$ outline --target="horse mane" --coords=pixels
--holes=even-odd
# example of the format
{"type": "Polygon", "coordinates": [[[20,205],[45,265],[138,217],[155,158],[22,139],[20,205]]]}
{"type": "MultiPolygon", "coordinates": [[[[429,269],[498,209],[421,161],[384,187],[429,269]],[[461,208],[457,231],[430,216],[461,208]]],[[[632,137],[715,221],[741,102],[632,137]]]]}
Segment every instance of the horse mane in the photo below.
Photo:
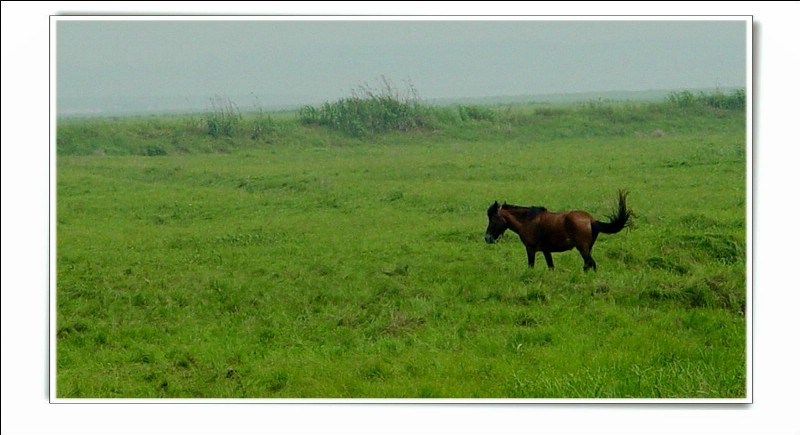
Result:
{"type": "Polygon", "coordinates": [[[504,203],[501,208],[509,211],[516,216],[530,219],[548,210],[545,207],[537,206],[529,206],[529,207],[513,205],[504,203]]]}

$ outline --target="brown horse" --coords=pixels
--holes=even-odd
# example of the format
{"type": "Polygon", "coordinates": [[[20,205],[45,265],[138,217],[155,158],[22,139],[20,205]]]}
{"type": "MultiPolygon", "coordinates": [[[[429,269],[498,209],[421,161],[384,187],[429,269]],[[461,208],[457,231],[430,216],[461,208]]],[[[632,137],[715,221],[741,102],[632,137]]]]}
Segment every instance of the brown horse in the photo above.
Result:
{"type": "Polygon", "coordinates": [[[562,252],[577,248],[584,261],[584,272],[591,268],[596,271],[596,263],[591,256],[592,247],[599,233],[615,234],[631,224],[632,211],[626,206],[627,192],[619,191],[617,209],[610,217],[608,223],[598,221],[585,211],[549,212],[545,207],[523,207],[505,204],[501,206],[495,201],[487,211],[489,222],[485,235],[485,242],[494,243],[508,229],[518,234],[526,248],[529,266],[533,268],[536,252],[542,251],[548,267],[553,270],[552,252],[562,252]]]}

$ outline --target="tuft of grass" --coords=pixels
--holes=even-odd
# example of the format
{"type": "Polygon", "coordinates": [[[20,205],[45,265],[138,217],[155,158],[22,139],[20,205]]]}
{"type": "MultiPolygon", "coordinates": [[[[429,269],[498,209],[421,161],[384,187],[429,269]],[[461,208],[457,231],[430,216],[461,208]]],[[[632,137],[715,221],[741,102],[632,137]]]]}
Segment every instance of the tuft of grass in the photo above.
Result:
{"type": "Polygon", "coordinates": [[[496,115],[491,109],[475,105],[458,105],[456,106],[460,119],[463,121],[496,121],[496,115]]]}
{"type": "Polygon", "coordinates": [[[230,137],[234,136],[237,125],[239,125],[242,119],[241,113],[237,105],[228,97],[215,96],[211,101],[212,111],[206,115],[204,119],[208,135],[214,138],[222,136],[226,136],[230,137]]]}
{"type": "Polygon", "coordinates": [[[351,96],[332,103],[325,103],[318,108],[306,106],[299,111],[300,122],[305,125],[320,125],[344,132],[352,136],[361,137],[367,135],[373,135],[390,131],[409,131],[428,126],[432,123],[434,110],[421,102],[413,86],[402,96],[387,78],[381,77],[382,87],[375,89],[368,85],[363,85],[354,90],[351,96]]]}

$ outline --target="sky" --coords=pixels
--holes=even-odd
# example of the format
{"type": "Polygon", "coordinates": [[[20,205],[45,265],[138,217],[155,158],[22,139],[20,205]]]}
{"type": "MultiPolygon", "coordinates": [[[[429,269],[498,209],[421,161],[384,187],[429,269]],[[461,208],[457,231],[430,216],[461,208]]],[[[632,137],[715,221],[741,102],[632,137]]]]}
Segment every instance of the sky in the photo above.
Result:
{"type": "Polygon", "coordinates": [[[732,21],[645,21],[637,20],[575,21],[531,19],[521,20],[450,20],[294,19],[204,20],[200,17],[171,19],[86,20],[62,17],[56,24],[56,81],[59,113],[86,110],[118,110],[206,104],[214,96],[230,97],[241,106],[274,107],[284,105],[314,104],[346,97],[361,85],[380,89],[383,76],[403,95],[413,88],[422,99],[442,99],[597,92],[746,87],[747,27],[743,18],[732,21]]]}

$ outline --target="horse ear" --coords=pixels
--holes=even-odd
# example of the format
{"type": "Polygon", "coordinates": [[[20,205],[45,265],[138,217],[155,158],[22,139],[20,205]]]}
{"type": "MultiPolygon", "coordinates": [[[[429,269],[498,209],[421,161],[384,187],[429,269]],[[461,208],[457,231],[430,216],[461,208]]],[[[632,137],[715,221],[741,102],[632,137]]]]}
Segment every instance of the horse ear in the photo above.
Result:
{"type": "Polygon", "coordinates": [[[490,218],[497,213],[498,209],[499,209],[499,205],[497,201],[496,201],[488,208],[487,213],[490,218]]]}

